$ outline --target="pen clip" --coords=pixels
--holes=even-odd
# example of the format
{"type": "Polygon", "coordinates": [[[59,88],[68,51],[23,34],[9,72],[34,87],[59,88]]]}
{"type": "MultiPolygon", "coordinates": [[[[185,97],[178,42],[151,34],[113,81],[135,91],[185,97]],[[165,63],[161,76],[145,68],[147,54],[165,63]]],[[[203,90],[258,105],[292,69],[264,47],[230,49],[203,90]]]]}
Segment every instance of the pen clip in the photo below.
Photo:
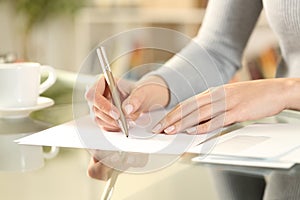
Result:
{"type": "Polygon", "coordinates": [[[106,55],[105,51],[103,46],[100,47],[96,49],[96,50],[100,64],[102,68],[103,73],[105,71],[107,71],[111,72],[111,69],[108,61],[106,55]]]}

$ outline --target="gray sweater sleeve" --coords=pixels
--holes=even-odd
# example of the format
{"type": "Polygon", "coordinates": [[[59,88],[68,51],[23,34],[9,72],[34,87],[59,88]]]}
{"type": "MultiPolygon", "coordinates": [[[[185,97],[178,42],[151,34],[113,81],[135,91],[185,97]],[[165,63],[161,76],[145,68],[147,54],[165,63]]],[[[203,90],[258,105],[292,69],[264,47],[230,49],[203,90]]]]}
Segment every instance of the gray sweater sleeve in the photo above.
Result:
{"type": "Polygon", "coordinates": [[[210,0],[201,29],[196,37],[183,49],[156,71],[152,72],[147,75],[154,75],[162,77],[166,82],[170,91],[170,97],[169,107],[173,106],[178,103],[209,88],[228,82],[236,71],[241,65],[241,58],[245,47],[262,9],[262,5],[261,0],[210,0]]]}

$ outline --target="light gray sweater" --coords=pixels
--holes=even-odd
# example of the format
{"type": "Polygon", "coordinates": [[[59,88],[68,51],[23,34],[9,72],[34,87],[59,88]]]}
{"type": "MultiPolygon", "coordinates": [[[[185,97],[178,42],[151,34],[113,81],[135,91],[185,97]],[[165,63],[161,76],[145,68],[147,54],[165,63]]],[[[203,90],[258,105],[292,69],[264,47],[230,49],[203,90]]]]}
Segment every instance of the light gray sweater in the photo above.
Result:
{"type": "Polygon", "coordinates": [[[172,58],[161,68],[150,74],[161,76],[166,82],[170,90],[171,97],[169,106],[172,106],[182,101],[211,87],[227,83],[241,66],[241,61],[244,49],[260,14],[263,7],[264,7],[270,26],[277,35],[283,59],[277,70],[277,76],[300,77],[300,0],[210,0],[202,26],[197,37],[179,53],[172,58]]]}

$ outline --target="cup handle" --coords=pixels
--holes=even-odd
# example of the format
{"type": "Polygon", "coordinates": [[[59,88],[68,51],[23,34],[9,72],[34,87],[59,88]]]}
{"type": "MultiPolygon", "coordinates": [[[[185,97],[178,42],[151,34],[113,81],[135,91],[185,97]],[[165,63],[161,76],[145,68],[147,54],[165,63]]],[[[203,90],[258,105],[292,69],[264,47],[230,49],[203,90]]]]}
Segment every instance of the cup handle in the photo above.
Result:
{"type": "Polygon", "coordinates": [[[57,77],[55,71],[53,67],[44,65],[42,66],[41,67],[41,74],[45,72],[48,73],[48,77],[40,86],[39,90],[39,94],[43,93],[45,91],[55,83],[57,77]]]}
{"type": "Polygon", "coordinates": [[[46,159],[51,159],[55,157],[56,157],[59,152],[59,147],[52,146],[50,151],[48,152],[43,152],[43,157],[46,159]]]}

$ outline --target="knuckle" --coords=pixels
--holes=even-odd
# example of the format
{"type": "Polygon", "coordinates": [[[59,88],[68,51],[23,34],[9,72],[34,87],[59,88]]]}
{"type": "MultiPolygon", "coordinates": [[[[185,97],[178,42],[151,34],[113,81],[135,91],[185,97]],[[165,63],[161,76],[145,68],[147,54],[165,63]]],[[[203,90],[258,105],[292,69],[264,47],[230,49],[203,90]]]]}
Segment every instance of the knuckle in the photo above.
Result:
{"type": "Polygon", "coordinates": [[[89,167],[87,171],[88,176],[92,178],[95,178],[95,171],[93,167],[89,167]]]}
{"type": "Polygon", "coordinates": [[[182,110],[183,104],[181,103],[179,104],[170,112],[166,115],[165,120],[168,124],[169,123],[175,122],[179,115],[180,119],[182,116],[182,110]]]}
{"type": "Polygon", "coordinates": [[[107,175],[103,172],[104,168],[103,170],[103,165],[101,165],[96,167],[94,166],[89,168],[87,171],[88,176],[94,179],[102,180],[106,180],[108,179],[107,175]]]}
{"type": "Polygon", "coordinates": [[[174,113],[172,112],[173,113],[168,113],[165,118],[164,123],[164,124],[168,124],[173,122],[174,120],[174,113]]]}
{"type": "Polygon", "coordinates": [[[88,176],[95,179],[101,180],[103,178],[101,178],[102,176],[101,169],[98,168],[101,168],[101,164],[100,166],[97,162],[97,164],[93,164],[95,165],[89,167],[87,171],[88,176]]]}

